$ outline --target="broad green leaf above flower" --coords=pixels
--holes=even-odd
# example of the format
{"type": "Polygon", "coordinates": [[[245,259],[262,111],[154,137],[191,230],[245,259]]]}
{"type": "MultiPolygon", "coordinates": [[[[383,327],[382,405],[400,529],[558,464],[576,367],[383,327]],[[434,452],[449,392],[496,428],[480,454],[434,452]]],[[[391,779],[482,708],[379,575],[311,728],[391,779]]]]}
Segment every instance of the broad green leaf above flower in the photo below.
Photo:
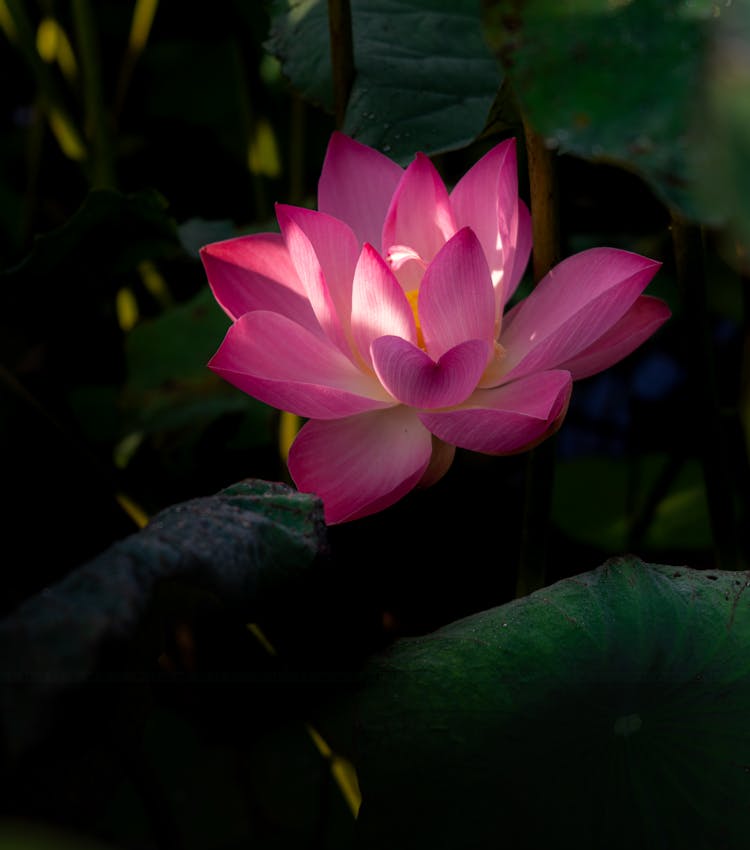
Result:
{"type": "Polygon", "coordinates": [[[405,170],[382,154],[337,132],[330,140],[319,183],[317,211],[279,204],[276,210],[281,233],[253,234],[208,245],[200,252],[214,296],[233,321],[209,368],[260,401],[308,419],[290,448],[289,471],[298,488],[324,500],[326,522],[334,524],[369,515],[390,506],[417,486],[435,483],[450,468],[456,447],[496,455],[517,453],[538,444],[561,426],[574,382],[615,364],[645,341],[671,315],[665,302],[642,294],[661,263],[620,249],[596,248],[571,256],[553,268],[525,299],[504,312],[527,266],[531,248],[531,222],[527,207],[519,197],[515,140],[502,141],[474,165],[449,192],[429,158],[419,153],[405,170]]]}

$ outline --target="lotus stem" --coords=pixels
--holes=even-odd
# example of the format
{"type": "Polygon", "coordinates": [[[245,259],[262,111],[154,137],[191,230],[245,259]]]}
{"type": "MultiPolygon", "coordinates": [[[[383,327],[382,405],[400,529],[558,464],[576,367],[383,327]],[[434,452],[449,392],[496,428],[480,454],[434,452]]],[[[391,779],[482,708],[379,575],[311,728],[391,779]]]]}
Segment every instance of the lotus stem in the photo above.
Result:
{"type": "Polygon", "coordinates": [[[136,62],[143,51],[148,41],[157,9],[159,4],[158,0],[136,0],[133,13],[128,41],[118,77],[113,111],[115,116],[119,116],[122,110],[126,94],[136,62]]]}
{"type": "Polygon", "coordinates": [[[33,26],[28,16],[26,6],[21,0],[4,0],[5,10],[3,27],[9,38],[24,57],[34,76],[38,92],[38,102],[54,136],[65,156],[79,162],[85,159],[87,155],[86,147],[79,129],[66,107],[56,79],[37,51],[33,26]]]}
{"type": "Polygon", "coordinates": [[[72,0],[72,10],[83,80],[83,91],[86,113],[86,119],[92,143],[91,182],[97,188],[111,188],[115,186],[114,161],[107,116],[105,111],[101,85],[102,76],[96,27],[90,3],[86,0],[72,0]]]}
{"type": "Polygon", "coordinates": [[[735,518],[734,495],[727,451],[727,434],[721,419],[709,320],[704,263],[704,249],[702,228],[673,213],[671,225],[672,239],[678,282],[682,295],[686,326],[688,370],[691,387],[692,414],[695,418],[696,433],[700,434],[701,459],[717,568],[731,570],[740,568],[738,538],[735,518]]]}
{"type": "Polygon", "coordinates": [[[336,125],[339,130],[343,127],[345,115],[355,73],[350,0],[328,0],[328,12],[333,89],[336,125]]]}
{"type": "MultiPolygon", "coordinates": [[[[516,597],[524,596],[544,586],[547,572],[547,552],[555,466],[555,438],[550,438],[529,452],[527,458],[525,489],[516,597]]],[[[558,209],[558,192],[553,151],[548,148],[543,139],[524,117],[523,123],[526,149],[533,234],[533,281],[537,284],[560,259],[560,235],[558,209]]]]}

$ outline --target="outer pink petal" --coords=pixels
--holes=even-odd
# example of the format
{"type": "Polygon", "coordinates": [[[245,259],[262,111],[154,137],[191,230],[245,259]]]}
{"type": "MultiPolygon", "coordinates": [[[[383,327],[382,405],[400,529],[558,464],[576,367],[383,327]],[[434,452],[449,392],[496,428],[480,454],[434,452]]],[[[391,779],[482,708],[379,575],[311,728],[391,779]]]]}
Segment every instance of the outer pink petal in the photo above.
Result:
{"type": "Polygon", "coordinates": [[[291,448],[289,458],[289,471],[300,492],[313,492],[324,501],[326,523],[334,524],[373,514],[393,504],[415,487],[428,467],[432,452],[432,438],[411,409],[400,406],[386,411],[378,411],[332,421],[310,421],[302,428],[291,448]]]}
{"type": "Polygon", "coordinates": [[[432,486],[442,479],[450,468],[455,457],[456,446],[447,444],[432,434],[432,453],[429,465],[423,474],[417,485],[420,489],[432,486]]]}
{"type": "Polygon", "coordinates": [[[495,298],[489,270],[481,245],[472,230],[464,227],[443,246],[425,272],[419,291],[418,312],[426,349],[434,359],[440,358],[446,351],[467,340],[485,340],[491,347],[495,334],[495,298]]]}
{"type": "Polygon", "coordinates": [[[290,255],[319,323],[327,335],[344,352],[350,352],[350,334],[351,294],[354,271],[359,253],[359,247],[355,235],[346,224],[326,214],[307,209],[279,204],[276,209],[280,227],[290,255]]]}
{"type": "Polygon", "coordinates": [[[640,296],[626,314],[591,346],[559,367],[571,372],[575,381],[597,373],[617,363],[645,342],[671,315],[668,305],[659,299],[648,296],[640,296]]]}
{"type": "Polygon", "coordinates": [[[450,196],[458,227],[470,226],[481,242],[491,272],[493,285],[497,288],[499,308],[507,299],[505,291],[510,285],[510,278],[513,272],[518,228],[518,184],[516,146],[515,139],[509,139],[497,145],[480,159],[455,186],[450,196]]]}
{"type": "Polygon", "coordinates": [[[638,254],[611,248],[594,248],[565,259],[552,269],[526,298],[506,315],[500,342],[507,352],[504,363],[505,379],[516,378],[534,371],[556,368],[587,349],[621,319],[651,280],[661,264],[638,254]]]}
{"type": "Polygon", "coordinates": [[[373,340],[385,335],[395,335],[416,345],[417,336],[414,314],[400,285],[383,259],[371,245],[365,243],[355,271],[352,298],[352,312],[351,321],[353,338],[363,359],[368,366],[372,366],[370,347],[373,340]]]}
{"type": "Polygon", "coordinates": [[[378,151],[353,140],[338,132],[334,132],[329,143],[318,186],[318,209],[348,223],[361,243],[368,242],[380,249],[384,220],[397,185],[403,174],[403,169],[378,151]]]}
{"type": "Polygon", "coordinates": [[[375,370],[383,386],[398,400],[412,407],[437,408],[459,404],[466,399],[476,387],[487,363],[488,343],[482,340],[467,340],[448,350],[435,362],[429,355],[413,344],[396,336],[383,336],[372,343],[372,358],[375,370]]]}
{"type": "Polygon", "coordinates": [[[244,315],[230,327],[221,346],[209,363],[209,367],[240,389],[265,403],[301,416],[324,419],[340,417],[393,405],[394,401],[384,391],[375,378],[362,372],[325,338],[314,334],[285,317],[274,313],[257,311],[244,315]]]}
{"type": "Polygon", "coordinates": [[[292,263],[281,234],[261,233],[234,238],[204,246],[200,254],[210,285],[217,301],[233,320],[252,310],[269,310],[282,314],[311,329],[318,325],[302,284],[292,263]]]}
{"type": "MultiPolygon", "coordinates": [[[[431,261],[440,248],[455,232],[456,226],[448,193],[440,176],[428,157],[419,152],[405,172],[393,196],[384,224],[382,238],[383,252],[385,256],[392,245],[406,246],[412,249],[426,262],[431,261]]],[[[423,271],[419,263],[412,261],[405,264],[395,273],[406,290],[417,288],[423,271]]]]}
{"type": "Polygon", "coordinates": [[[515,292],[523,276],[528,264],[532,246],[532,222],[529,210],[523,201],[519,199],[518,208],[518,224],[515,251],[512,268],[507,286],[504,287],[502,308],[515,292]]]}
{"type": "Polygon", "coordinates": [[[566,410],[572,386],[570,373],[563,371],[548,371],[534,374],[494,389],[477,391],[457,410],[436,412],[419,412],[419,418],[430,431],[444,441],[466,449],[491,454],[510,454],[529,448],[546,436],[559,424],[566,410]]]}

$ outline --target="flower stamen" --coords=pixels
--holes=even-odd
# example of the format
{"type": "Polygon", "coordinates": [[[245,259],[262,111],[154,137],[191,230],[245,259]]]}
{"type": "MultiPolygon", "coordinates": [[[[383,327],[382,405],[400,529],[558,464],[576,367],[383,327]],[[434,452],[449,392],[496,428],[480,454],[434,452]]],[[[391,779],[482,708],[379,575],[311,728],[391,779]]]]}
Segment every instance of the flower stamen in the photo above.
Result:
{"type": "Polygon", "coordinates": [[[417,344],[422,350],[426,350],[425,343],[421,328],[418,312],[418,301],[419,289],[413,289],[405,292],[406,297],[412,310],[415,322],[417,335],[417,344]]]}

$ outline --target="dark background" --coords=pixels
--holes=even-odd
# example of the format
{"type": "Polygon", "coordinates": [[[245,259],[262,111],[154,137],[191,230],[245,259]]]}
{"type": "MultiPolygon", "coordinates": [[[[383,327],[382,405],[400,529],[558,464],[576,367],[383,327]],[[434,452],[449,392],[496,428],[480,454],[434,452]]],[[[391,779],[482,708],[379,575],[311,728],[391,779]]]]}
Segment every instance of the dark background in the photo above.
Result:
{"type": "MultiPolygon", "coordinates": [[[[270,20],[262,3],[160,4],[146,48],[129,67],[126,49],[132,3],[108,0],[93,4],[107,142],[93,160],[76,162],[63,153],[44,116],[45,88],[21,48],[4,37],[0,60],[0,476],[4,498],[0,601],[5,615],[139,527],[131,504],[149,516],[176,502],[209,495],[245,477],[289,482],[278,444],[278,414],[226,387],[205,368],[227,323],[210,298],[196,247],[238,233],[274,228],[274,201],[314,206],[317,179],[334,117],[295,96],[264,49],[270,20]],[[267,128],[278,154],[249,169],[247,145],[267,128]],[[123,322],[124,304],[136,305],[136,324],[123,322]]],[[[201,673],[264,670],[271,663],[240,621],[201,597],[187,621],[161,616],[161,655],[142,657],[129,641],[103,652],[102,669],[188,670],[197,680],[140,687],[95,686],[64,699],[34,751],[3,771],[3,815],[68,826],[121,846],[249,846],[346,846],[349,818],[298,721],[302,715],[328,712],[368,654],[399,635],[420,633],[514,597],[528,457],[488,458],[460,452],[450,473],[429,491],[417,491],[380,515],[330,529],[331,563],[315,593],[271,613],[263,626],[284,651],[288,675],[265,687],[200,686],[201,673]],[[335,672],[345,684],[333,687],[320,671],[335,672]]],[[[562,156],[557,159],[564,255],[595,245],[624,246],[664,262],[650,292],[668,300],[674,316],[647,344],[617,367],[576,385],[568,418],[553,443],[558,462],[549,541],[548,581],[591,570],[613,555],[631,552],[650,562],[717,567],[702,474],[703,434],[686,371],[692,341],[685,335],[683,300],[675,276],[669,212],[638,177],[620,168],[562,156]]],[[[740,276],[713,253],[708,308],[728,456],[739,459],[726,469],[740,518],[748,492],[746,456],[736,409],[743,339],[740,276]]],[[[92,126],[84,86],[49,67],[66,108],[80,127],[92,126]]],[[[501,134],[434,159],[450,186],[501,134]]],[[[68,4],[54,4],[54,11],[67,33],[77,29],[68,4]]],[[[38,24],[46,4],[27,3],[28,17],[38,24]]],[[[737,521],[740,552],[747,557],[747,534],[737,521]]],[[[521,136],[521,194],[528,197],[521,136]]]]}

